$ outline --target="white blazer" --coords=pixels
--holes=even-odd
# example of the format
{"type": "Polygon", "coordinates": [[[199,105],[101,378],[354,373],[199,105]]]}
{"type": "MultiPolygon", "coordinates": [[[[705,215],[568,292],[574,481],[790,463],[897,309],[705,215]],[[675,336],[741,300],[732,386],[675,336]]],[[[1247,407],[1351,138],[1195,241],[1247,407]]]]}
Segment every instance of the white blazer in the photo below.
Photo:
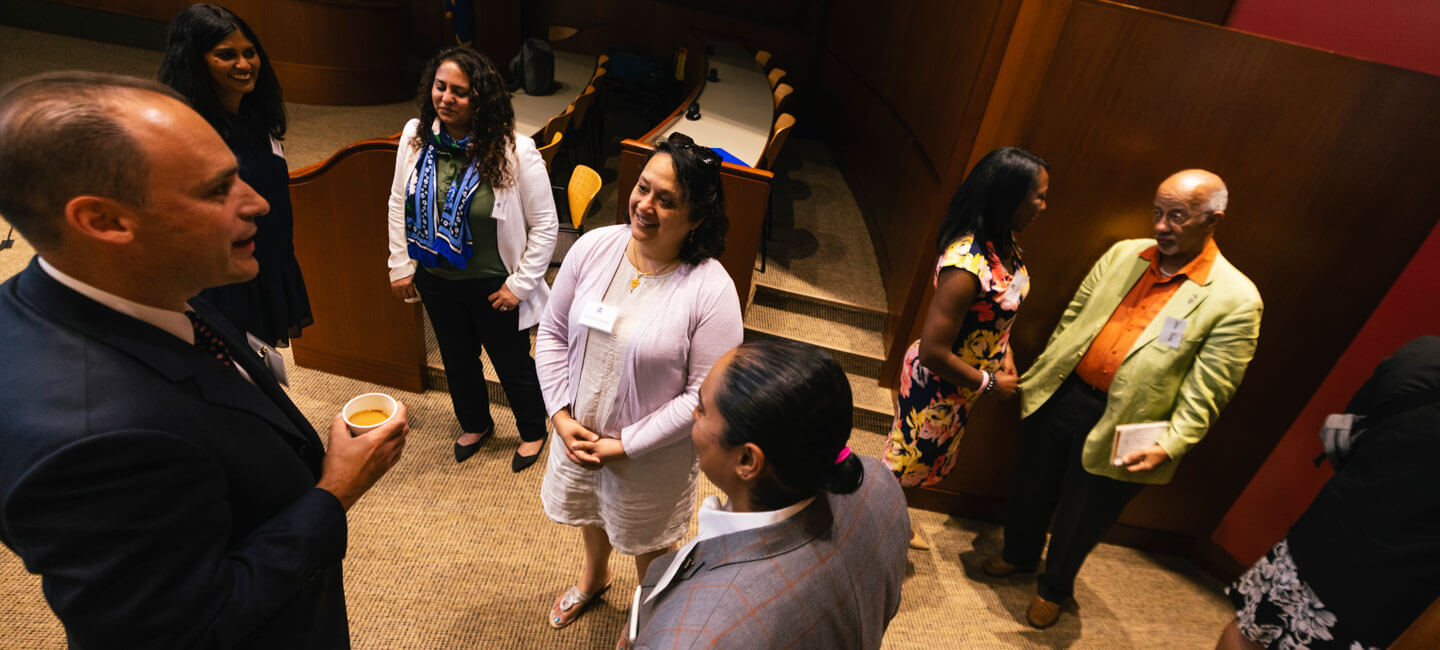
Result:
{"type": "MultiPolygon", "coordinates": [[[[497,221],[497,245],[502,264],[510,272],[504,283],[521,302],[518,309],[519,329],[527,329],[536,325],[548,301],[549,289],[543,278],[551,260],[557,234],[558,222],[547,168],[530,137],[516,133],[513,147],[507,156],[514,180],[509,187],[496,189],[491,217],[497,221]]],[[[405,126],[400,139],[388,207],[389,256],[388,261],[390,282],[413,276],[417,264],[409,257],[405,231],[405,209],[406,189],[420,153],[410,144],[419,127],[419,119],[411,119],[405,126]]],[[[439,124],[437,119],[431,130],[438,134],[439,124]]]]}

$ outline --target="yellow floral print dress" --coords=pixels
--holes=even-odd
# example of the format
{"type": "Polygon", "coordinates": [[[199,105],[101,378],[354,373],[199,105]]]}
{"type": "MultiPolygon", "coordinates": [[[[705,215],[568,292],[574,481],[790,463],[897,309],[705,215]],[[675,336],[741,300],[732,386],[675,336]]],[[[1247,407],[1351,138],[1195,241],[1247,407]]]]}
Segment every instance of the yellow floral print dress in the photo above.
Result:
{"type": "MultiPolygon", "coordinates": [[[[973,389],[958,387],[926,368],[918,361],[918,339],[907,349],[902,369],[898,411],[886,443],[885,460],[902,485],[909,487],[933,485],[943,479],[954,466],[956,448],[965,428],[976,395],[973,389]]],[[[1021,303],[1029,291],[1029,277],[1024,265],[1017,260],[1013,274],[1006,271],[993,247],[987,244],[983,253],[969,234],[951,244],[938,261],[934,280],[937,284],[940,272],[949,266],[963,270],[978,278],[979,290],[965,317],[952,349],[966,364],[994,373],[1000,369],[1009,343],[1009,331],[1021,303]]]]}

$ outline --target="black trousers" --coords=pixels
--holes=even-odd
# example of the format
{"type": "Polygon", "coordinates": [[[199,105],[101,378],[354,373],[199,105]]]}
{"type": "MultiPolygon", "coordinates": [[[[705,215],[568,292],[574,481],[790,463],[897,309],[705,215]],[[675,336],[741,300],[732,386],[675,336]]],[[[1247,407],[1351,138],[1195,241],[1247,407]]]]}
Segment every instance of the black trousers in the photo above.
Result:
{"type": "Polygon", "coordinates": [[[1072,374],[1048,401],[1024,422],[1024,433],[1017,460],[1014,494],[1005,524],[1003,560],[1017,566],[1033,566],[1038,563],[1053,514],[1054,522],[1044,570],[1037,579],[1037,593],[1050,602],[1062,603],[1073,595],[1074,581],[1088,553],[1097,545],[1101,536],[1118,518],[1125,506],[1145,484],[1120,481],[1088,473],[1081,465],[1081,455],[1086,435],[1104,413],[1106,395],[1072,374]]]}
{"type": "Polygon", "coordinates": [[[504,285],[504,278],[465,280],[445,280],[419,268],[416,273],[414,283],[419,292],[437,338],[454,411],[463,431],[477,433],[488,431],[495,425],[489,407],[489,396],[480,355],[483,346],[494,366],[513,412],[522,441],[531,442],[544,439],[547,416],[530,347],[529,331],[518,329],[518,310],[502,312],[493,309],[487,297],[504,285]]]}

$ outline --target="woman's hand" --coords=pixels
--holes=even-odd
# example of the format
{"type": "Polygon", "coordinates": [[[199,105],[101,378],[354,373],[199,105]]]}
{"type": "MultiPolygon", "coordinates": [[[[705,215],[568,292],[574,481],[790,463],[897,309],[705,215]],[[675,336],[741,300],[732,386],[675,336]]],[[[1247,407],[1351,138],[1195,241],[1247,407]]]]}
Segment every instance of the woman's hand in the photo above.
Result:
{"type": "Polygon", "coordinates": [[[501,288],[487,297],[493,307],[496,311],[506,312],[514,310],[521,301],[510,290],[507,285],[502,284],[501,288]]]}
{"type": "Polygon", "coordinates": [[[570,461],[588,469],[597,469],[601,466],[600,461],[587,451],[583,456],[577,453],[577,448],[583,444],[589,445],[600,439],[598,435],[588,430],[569,414],[568,409],[561,409],[552,418],[555,432],[560,438],[565,454],[570,461]]]}
{"type": "Polygon", "coordinates": [[[995,385],[994,391],[1000,396],[1007,399],[1012,397],[1017,393],[1019,380],[1018,376],[1012,372],[1001,371],[992,374],[992,380],[995,385]]]}
{"type": "Polygon", "coordinates": [[[623,459],[628,457],[620,440],[613,438],[601,437],[596,440],[589,442],[582,441],[575,444],[575,454],[586,462],[581,464],[592,469],[597,469],[613,461],[623,459]],[[593,467],[588,463],[594,463],[593,467]]]}
{"type": "Polygon", "coordinates": [[[405,300],[411,300],[418,297],[418,292],[414,285],[414,276],[412,275],[398,280],[392,281],[390,285],[391,291],[398,299],[405,300]]]}

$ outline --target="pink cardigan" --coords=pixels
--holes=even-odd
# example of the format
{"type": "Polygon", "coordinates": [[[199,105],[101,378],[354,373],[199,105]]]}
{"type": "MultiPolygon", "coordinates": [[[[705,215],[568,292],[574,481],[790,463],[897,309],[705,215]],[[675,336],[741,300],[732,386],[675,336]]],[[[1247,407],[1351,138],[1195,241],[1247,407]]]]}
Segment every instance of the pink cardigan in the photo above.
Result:
{"type": "MultiPolygon", "coordinates": [[[[622,427],[619,436],[628,457],[638,458],[650,451],[688,439],[699,387],[709,369],[723,354],[742,343],[743,329],[739,300],[731,278],[719,262],[712,258],[694,266],[682,264],[668,280],[661,306],[627,344],[611,419],[622,427]]],[[[569,251],[556,278],[547,307],[539,323],[535,359],[547,411],[551,416],[574,403],[588,328],[578,323],[581,309],[604,296],[629,240],[629,225],[617,225],[594,230],[580,238],[569,251]]]]}

